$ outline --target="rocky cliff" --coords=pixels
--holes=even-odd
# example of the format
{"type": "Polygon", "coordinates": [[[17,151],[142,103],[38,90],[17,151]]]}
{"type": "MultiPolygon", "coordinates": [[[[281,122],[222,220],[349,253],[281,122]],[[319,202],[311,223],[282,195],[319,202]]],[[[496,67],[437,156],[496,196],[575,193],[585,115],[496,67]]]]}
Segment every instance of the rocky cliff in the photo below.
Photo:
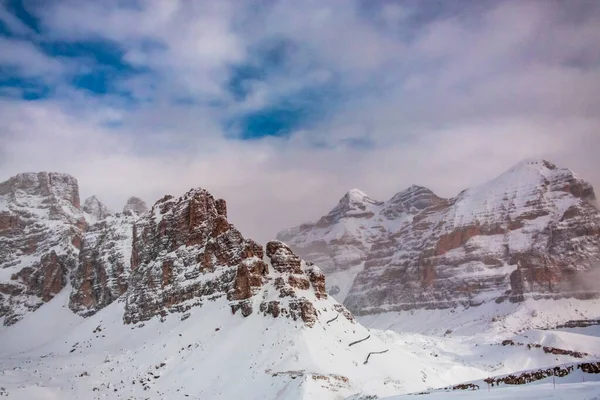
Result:
{"type": "Polygon", "coordinates": [[[93,224],[102,220],[112,214],[105,204],[100,201],[96,196],[92,196],[84,201],[82,208],[87,224],[93,224]]]}
{"type": "Polygon", "coordinates": [[[195,306],[222,298],[229,300],[233,314],[239,310],[244,317],[258,310],[277,316],[285,314],[295,319],[300,318],[309,325],[316,314],[311,303],[301,294],[309,292],[318,298],[324,297],[324,276],[316,267],[308,266],[292,253],[288,247],[278,242],[268,242],[265,252],[262,246],[250,239],[246,239],[227,219],[226,202],[215,198],[204,189],[193,189],[180,198],[167,196],[155,203],[151,210],[134,225],[129,288],[125,295],[126,302],[124,320],[127,324],[174,312],[185,312],[195,306]],[[267,287],[272,287],[271,293],[277,293],[282,300],[266,302],[264,296],[257,300],[253,297],[267,287]]]}
{"type": "Polygon", "coordinates": [[[76,267],[86,224],[80,205],[78,185],[74,178],[65,174],[40,172],[20,174],[0,184],[0,317],[4,318],[4,325],[13,324],[29,311],[35,310],[45,302],[49,301],[67,285],[69,272],[76,267]]]}
{"type": "Polygon", "coordinates": [[[148,211],[142,201],[136,198],[130,199],[123,213],[111,215],[94,196],[86,201],[84,210],[80,209],[77,181],[69,175],[49,173],[19,175],[0,185],[0,314],[7,325],[17,322],[26,312],[33,311],[70,285],[69,309],[87,318],[116,301],[124,301],[124,323],[135,323],[171,313],[185,313],[192,307],[219,300],[227,302],[231,313],[245,316],[258,312],[273,317],[285,316],[312,326],[316,320],[315,302],[329,301],[330,309],[351,315],[326,295],[324,274],[311,263],[305,263],[281,242],[269,242],[265,248],[251,239],[245,238],[227,219],[226,203],[202,189],[194,189],[179,197],[165,196],[148,211]],[[85,218],[94,223],[87,226],[85,218]]]}
{"type": "Polygon", "coordinates": [[[73,311],[85,316],[93,314],[102,308],[110,304],[124,294],[127,289],[131,270],[131,264],[132,242],[135,222],[138,218],[136,213],[129,212],[121,214],[111,215],[90,226],[83,236],[83,244],[79,256],[78,263],[71,276],[72,284],[69,306],[73,311]]]}
{"type": "Polygon", "coordinates": [[[132,212],[138,215],[142,215],[148,212],[148,207],[146,203],[141,199],[137,197],[133,196],[127,200],[126,204],[123,209],[124,213],[132,212]]]}
{"type": "Polygon", "coordinates": [[[374,201],[356,191],[349,192],[331,213],[314,224],[305,224],[280,233],[279,238],[308,260],[318,260],[335,285],[333,291],[354,313],[365,314],[420,308],[446,308],[461,305],[476,305],[489,301],[520,301],[527,297],[540,298],[574,297],[587,298],[599,296],[600,286],[586,283],[588,274],[600,267],[600,212],[593,204],[595,197],[592,187],[569,170],[543,160],[532,160],[520,163],[491,182],[462,192],[453,199],[440,198],[426,188],[413,186],[382,203],[374,201]],[[346,206],[348,196],[356,199],[353,206],[346,206]]]}

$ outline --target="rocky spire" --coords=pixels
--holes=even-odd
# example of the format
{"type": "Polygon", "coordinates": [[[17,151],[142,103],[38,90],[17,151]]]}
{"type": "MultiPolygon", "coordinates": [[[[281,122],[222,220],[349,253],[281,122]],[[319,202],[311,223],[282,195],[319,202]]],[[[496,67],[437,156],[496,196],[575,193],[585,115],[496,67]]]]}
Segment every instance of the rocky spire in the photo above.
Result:
{"type": "Polygon", "coordinates": [[[100,201],[95,195],[94,195],[85,200],[82,208],[88,222],[89,223],[94,223],[103,219],[112,214],[108,209],[105,204],[100,201]]]}
{"type": "Polygon", "coordinates": [[[134,212],[138,215],[142,215],[148,212],[148,206],[143,200],[138,197],[133,196],[128,199],[126,204],[123,209],[124,213],[130,212],[134,212]]]}

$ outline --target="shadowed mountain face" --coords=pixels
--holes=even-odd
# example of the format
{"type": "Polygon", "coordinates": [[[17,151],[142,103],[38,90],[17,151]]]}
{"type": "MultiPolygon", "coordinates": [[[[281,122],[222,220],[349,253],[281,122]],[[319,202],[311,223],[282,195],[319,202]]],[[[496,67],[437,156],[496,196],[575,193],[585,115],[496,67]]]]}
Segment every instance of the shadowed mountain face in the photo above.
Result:
{"type": "Polygon", "coordinates": [[[568,169],[560,168],[545,160],[532,160],[520,163],[490,182],[464,191],[453,199],[442,199],[426,188],[413,186],[395,195],[388,202],[376,202],[363,195],[353,197],[350,191],[332,212],[314,224],[306,224],[281,232],[278,237],[306,259],[318,262],[329,276],[331,290],[353,313],[366,314],[420,308],[446,308],[461,305],[476,305],[489,301],[521,301],[525,298],[598,297],[598,289],[582,283],[582,278],[600,265],[600,211],[594,206],[595,196],[592,187],[568,169]],[[340,212],[349,196],[356,199],[349,208],[363,212],[340,212]]]}

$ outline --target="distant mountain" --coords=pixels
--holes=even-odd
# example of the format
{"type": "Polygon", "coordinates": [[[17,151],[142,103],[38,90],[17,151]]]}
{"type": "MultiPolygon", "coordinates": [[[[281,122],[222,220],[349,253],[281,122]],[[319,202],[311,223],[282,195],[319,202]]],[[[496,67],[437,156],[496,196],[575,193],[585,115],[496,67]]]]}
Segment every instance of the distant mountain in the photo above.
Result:
{"type": "Polygon", "coordinates": [[[146,203],[141,199],[137,197],[133,196],[127,200],[126,204],[123,209],[123,213],[133,212],[138,215],[142,215],[148,212],[148,207],[146,203]]]}
{"type": "Polygon", "coordinates": [[[338,398],[385,395],[447,384],[431,367],[403,348],[390,346],[358,323],[352,314],[325,292],[325,276],[316,265],[302,260],[284,244],[274,240],[263,246],[245,237],[228,221],[226,203],[200,188],[192,189],[180,197],[166,196],[156,202],[148,212],[140,201],[131,200],[122,214],[105,215],[105,208],[94,197],[80,208],[77,180],[67,174],[43,173],[18,175],[0,184],[0,307],[5,327],[1,327],[1,369],[15,371],[8,380],[1,378],[0,394],[20,398],[92,398],[96,396],[119,399],[142,398],[239,398],[259,399],[268,398],[338,398]]]}
{"type": "Polygon", "coordinates": [[[85,200],[82,208],[86,221],[90,224],[96,223],[98,221],[102,220],[112,214],[112,212],[108,210],[107,206],[103,203],[95,196],[92,196],[85,200]]]}
{"type": "Polygon", "coordinates": [[[413,309],[433,309],[480,305],[486,302],[520,302],[527,298],[597,298],[600,294],[600,286],[587,276],[600,271],[600,211],[594,206],[595,196],[592,186],[566,168],[559,168],[546,160],[527,160],[516,165],[492,181],[464,191],[452,199],[440,198],[427,188],[413,185],[385,202],[375,201],[356,189],[348,192],[331,212],[314,223],[302,225],[279,233],[277,237],[304,258],[319,264],[328,277],[330,293],[345,304],[352,312],[361,315],[413,309]]]}

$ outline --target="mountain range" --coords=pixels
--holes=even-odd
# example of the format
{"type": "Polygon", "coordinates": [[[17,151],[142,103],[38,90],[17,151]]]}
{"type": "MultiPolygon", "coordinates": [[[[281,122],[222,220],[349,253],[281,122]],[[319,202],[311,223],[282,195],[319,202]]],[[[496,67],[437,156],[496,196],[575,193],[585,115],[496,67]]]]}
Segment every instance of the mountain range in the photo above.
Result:
{"type": "Polygon", "coordinates": [[[593,372],[600,353],[599,338],[569,331],[535,331],[530,328],[557,328],[564,323],[595,328],[594,317],[600,321],[596,274],[600,258],[600,218],[592,187],[572,172],[543,160],[525,161],[488,183],[462,192],[453,199],[443,199],[424,187],[413,186],[385,202],[375,201],[359,190],[350,190],[329,214],[312,223],[286,230],[264,246],[245,236],[228,220],[227,203],[196,187],[178,197],[166,195],[149,207],[138,197],[131,197],[120,213],[111,212],[95,195],[81,203],[76,178],[62,173],[21,173],[0,184],[0,319],[0,395],[17,399],[142,398],[161,399],[216,398],[365,399],[431,390],[523,370],[563,364],[593,372]]]}
{"type": "Polygon", "coordinates": [[[384,202],[374,200],[356,188],[345,194],[336,207],[316,222],[305,224],[280,232],[276,238],[287,243],[302,257],[318,264],[328,276],[329,292],[356,314],[363,315],[417,309],[439,309],[475,306],[490,302],[523,302],[526,298],[541,299],[573,298],[580,299],[597,298],[600,294],[600,286],[595,278],[600,271],[600,214],[592,186],[568,169],[559,167],[545,160],[525,160],[491,181],[463,191],[453,198],[441,198],[427,188],[413,185],[384,202]]]}

